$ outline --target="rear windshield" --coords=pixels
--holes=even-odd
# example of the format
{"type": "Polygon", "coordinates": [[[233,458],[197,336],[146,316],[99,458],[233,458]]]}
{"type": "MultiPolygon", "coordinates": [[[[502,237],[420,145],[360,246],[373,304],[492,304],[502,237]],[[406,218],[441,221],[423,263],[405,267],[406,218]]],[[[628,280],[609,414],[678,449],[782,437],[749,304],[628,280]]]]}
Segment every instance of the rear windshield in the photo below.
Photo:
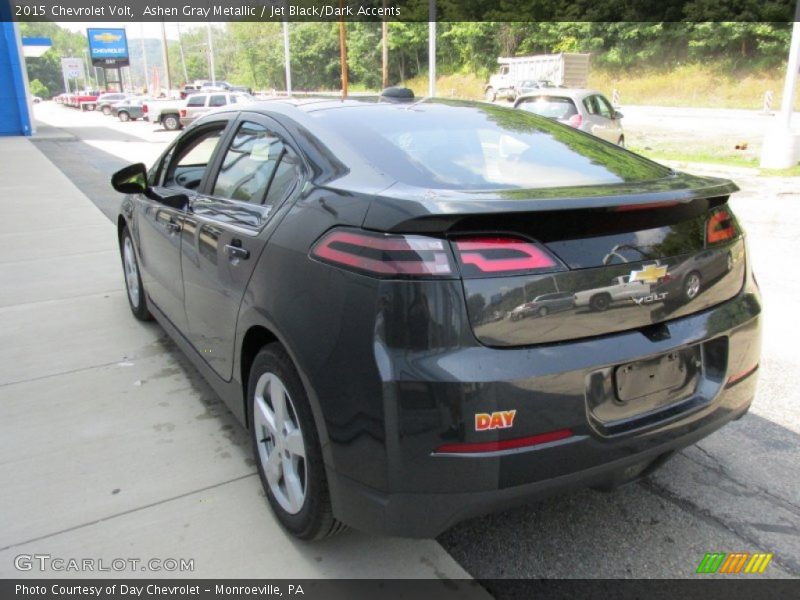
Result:
{"type": "Polygon", "coordinates": [[[533,113],[540,116],[562,120],[566,120],[578,113],[576,107],[572,99],[565,97],[540,96],[522,100],[517,108],[533,113]]]}
{"type": "Polygon", "coordinates": [[[363,105],[315,111],[310,113],[375,167],[401,183],[428,188],[469,190],[520,189],[611,184],[659,179],[670,174],[667,168],[551,120],[538,117],[523,111],[479,104],[438,101],[404,105],[363,105]]]}

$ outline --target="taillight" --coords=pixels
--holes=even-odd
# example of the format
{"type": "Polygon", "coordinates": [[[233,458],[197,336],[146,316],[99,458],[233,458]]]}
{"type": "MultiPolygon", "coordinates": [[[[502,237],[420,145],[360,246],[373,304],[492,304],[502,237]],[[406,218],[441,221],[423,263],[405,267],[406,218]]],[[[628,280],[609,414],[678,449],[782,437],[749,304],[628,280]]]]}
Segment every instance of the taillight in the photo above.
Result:
{"type": "Polygon", "coordinates": [[[180,117],[186,117],[187,115],[187,110],[185,109],[180,109],[179,114],[180,112],[180,117]]]}
{"type": "Polygon", "coordinates": [[[142,110],[143,114],[144,114],[148,113],[148,106],[147,104],[143,104],[142,106],[142,110]]]}
{"type": "Polygon", "coordinates": [[[720,209],[710,216],[707,223],[707,244],[713,244],[728,241],[733,239],[736,234],[732,216],[726,209],[720,209]]]}
{"type": "Polygon", "coordinates": [[[463,277],[523,274],[535,272],[563,270],[563,266],[544,249],[534,242],[518,238],[502,236],[492,237],[477,237],[459,238],[453,242],[462,270],[463,277]]]}
{"type": "Polygon", "coordinates": [[[381,277],[407,276],[430,277],[445,277],[453,275],[453,271],[446,243],[441,239],[412,235],[393,235],[341,229],[335,229],[323,236],[312,248],[311,255],[321,260],[340,266],[353,269],[381,277]]]}
{"type": "Polygon", "coordinates": [[[575,114],[570,117],[567,121],[568,125],[574,128],[579,128],[582,123],[582,116],[579,114],[575,114]]]}

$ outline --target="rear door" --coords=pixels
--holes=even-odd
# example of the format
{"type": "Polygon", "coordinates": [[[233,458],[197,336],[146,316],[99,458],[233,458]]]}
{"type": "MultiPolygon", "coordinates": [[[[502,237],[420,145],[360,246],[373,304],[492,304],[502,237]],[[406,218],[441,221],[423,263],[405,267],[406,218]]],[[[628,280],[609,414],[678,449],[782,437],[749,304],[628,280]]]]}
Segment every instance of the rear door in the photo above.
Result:
{"type": "Polygon", "coordinates": [[[236,322],[242,297],[275,222],[273,218],[279,207],[299,190],[305,171],[296,149],[284,131],[274,120],[258,115],[244,114],[236,123],[224,150],[216,162],[213,175],[206,184],[204,193],[194,198],[191,205],[191,215],[185,220],[182,265],[186,297],[185,303],[191,342],[219,376],[228,381],[232,376],[236,322]]]}

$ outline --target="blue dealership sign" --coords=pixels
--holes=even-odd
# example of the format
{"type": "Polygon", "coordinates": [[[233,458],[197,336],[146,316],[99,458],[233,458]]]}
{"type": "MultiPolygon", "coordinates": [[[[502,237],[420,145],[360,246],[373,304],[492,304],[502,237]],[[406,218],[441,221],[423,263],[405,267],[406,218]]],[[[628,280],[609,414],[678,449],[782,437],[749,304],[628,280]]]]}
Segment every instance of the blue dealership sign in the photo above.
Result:
{"type": "Polygon", "coordinates": [[[126,33],[125,29],[117,28],[92,28],[87,29],[90,57],[94,66],[98,66],[114,68],[129,65],[129,57],[126,33]]]}

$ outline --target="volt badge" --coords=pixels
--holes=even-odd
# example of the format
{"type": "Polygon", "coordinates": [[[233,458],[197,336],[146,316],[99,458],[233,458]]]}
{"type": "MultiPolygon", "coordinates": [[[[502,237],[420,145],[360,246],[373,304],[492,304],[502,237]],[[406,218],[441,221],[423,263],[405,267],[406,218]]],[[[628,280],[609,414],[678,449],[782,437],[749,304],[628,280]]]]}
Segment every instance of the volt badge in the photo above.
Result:
{"type": "Polygon", "coordinates": [[[475,431],[485,431],[497,429],[508,429],[512,427],[517,410],[510,410],[508,411],[500,411],[489,413],[475,413],[475,431]]]}

